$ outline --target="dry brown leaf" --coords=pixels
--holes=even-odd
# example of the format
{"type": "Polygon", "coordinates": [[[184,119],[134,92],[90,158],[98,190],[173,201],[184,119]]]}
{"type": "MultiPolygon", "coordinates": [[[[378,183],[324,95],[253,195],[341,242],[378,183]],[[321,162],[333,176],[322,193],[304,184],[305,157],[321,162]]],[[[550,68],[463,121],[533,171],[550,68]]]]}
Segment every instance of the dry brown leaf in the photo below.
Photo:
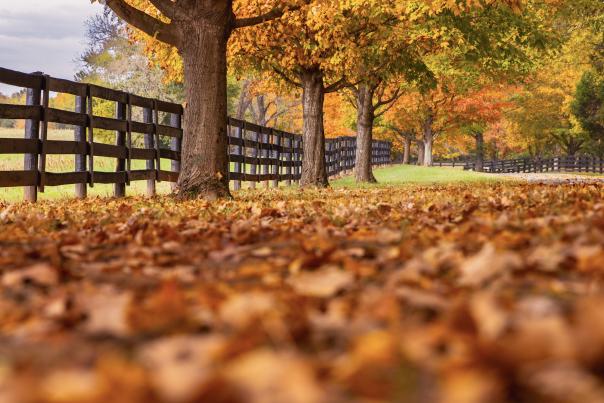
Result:
{"type": "Polygon", "coordinates": [[[311,297],[327,298],[348,287],[354,282],[354,276],[350,273],[335,267],[330,266],[319,270],[310,272],[303,272],[289,278],[288,282],[298,294],[311,297]]]}

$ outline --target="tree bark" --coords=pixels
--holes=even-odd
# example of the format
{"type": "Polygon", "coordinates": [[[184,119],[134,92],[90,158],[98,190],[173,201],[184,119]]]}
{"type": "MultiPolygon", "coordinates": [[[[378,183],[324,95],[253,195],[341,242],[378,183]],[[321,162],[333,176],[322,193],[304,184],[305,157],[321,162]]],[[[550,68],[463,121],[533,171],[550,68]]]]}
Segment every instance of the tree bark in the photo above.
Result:
{"type": "Polygon", "coordinates": [[[375,115],[373,101],[374,89],[365,84],[360,84],[357,94],[357,138],[356,161],[354,171],[356,182],[377,183],[372,171],[372,133],[375,115]]]}
{"type": "Polygon", "coordinates": [[[403,160],[403,164],[409,164],[410,158],[410,154],[411,140],[409,137],[405,137],[404,142],[404,149],[403,160]]]}
{"type": "Polygon", "coordinates": [[[301,76],[303,91],[302,101],[303,105],[303,160],[301,177],[300,182],[300,187],[328,187],[328,181],[325,162],[325,142],[323,116],[323,110],[325,93],[323,77],[321,72],[317,70],[305,71],[301,76]]]}
{"type": "Polygon", "coordinates": [[[425,150],[425,146],[423,141],[421,140],[417,142],[418,150],[418,156],[417,165],[422,166],[424,165],[425,150]]]}
{"type": "Polygon", "coordinates": [[[484,151],[485,153],[484,146],[484,137],[482,132],[475,132],[474,135],[476,142],[476,155],[475,172],[484,172],[484,151]]]}
{"type": "Polygon", "coordinates": [[[432,126],[433,122],[433,117],[430,113],[427,118],[424,120],[423,129],[424,156],[423,161],[423,166],[433,166],[433,145],[434,135],[432,126]]]}
{"type": "Polygon", "coordinates": [[[176,190],[181,199],[200,196],[210,199],[221,197],[230,197],[228,176],[227,127],[226,54],[227,42],[232,30],[261,24],[281,17],[287,11],[298,9],[303,5],[288,7],[278,5],[260,14],[243,18],[235,18],[232,0],[150,0],[157,10],[171,22],[166,22],[161,18],[156,18],[131,5],[125,0],[105,0],[105,4],[126,22],[162,42],[176,47],[183,59],[187,109],[185,118],[181,173],[176,190]]]}
{"type": "Polygon", "coordinates": [[[186,198],[201,196],[211,200],[221,197],[230,197],[228,176],[229,170],[227,151],[227,75],[226,48],[230,30],[228,23],[230,16],[225,15],[221,18],[214,18],[210,21],[201,18],[194,26],[188,26],[184,36],[188,39],[182,44],[180,51],[183,59],[187,108],[184,125],[184,136],[182,150],[182,168],[177,187],[179,197],[186,198]]]}

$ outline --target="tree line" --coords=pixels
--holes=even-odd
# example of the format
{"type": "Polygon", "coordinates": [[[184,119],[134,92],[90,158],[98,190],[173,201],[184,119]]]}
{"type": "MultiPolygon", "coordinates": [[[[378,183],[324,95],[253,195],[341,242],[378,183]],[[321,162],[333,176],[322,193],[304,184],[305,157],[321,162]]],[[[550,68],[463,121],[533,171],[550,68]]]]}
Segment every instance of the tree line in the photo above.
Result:
{"type": "MultiPolygon", "coordinates": [[[[229,197],[227,174],[226,116],[229,109],[240,115],[252,113],[259,120],[286,116],[290,125],[298,119],[290,113],[301,109],[301,126],[304,139],[304,162],[301,186],[328,186],[324,157],[326,127],[325,112],[336,97],[336,109],[348,105],[356,112],[349,126],[355,129],[358,143],[356,177],[358,181],[374,181],[370,162],[370,144],[374,135],[390,137],[400,142],[408,159],[413,144],[420,162],[430,166],[437,145],[440,155],[454,155],[472,143],[477,159],[482,160],[486,151],[501,148],[497,143],[531,146],[521,135],[511,141],[509,127],[534,120],[519,116],[530,110],[530,99],[545,67],[564,54],[577,31],[597,37],[603,7],[600,1],[582,0],[578,2],[542,0],[420,1],[372,0],[339,1],[331,0],[254,1],[165,0],[105,0],[106,6],[128,24],[127,37],[139,44],[154,67],[162,70],[163,82],[182,83],[183,100],[187,108],[181,177],[178,184],[178,193],[183,197],[229,197]],[[267,93],[278,95],[269,100],[258,88],[271,88],[267,93]],[[233,91],[239,92],[236,103],[231,102],[233,91]]],[[[578,117],[581,110],[593,112],[578,99],[572,106],[580,128],[593,127],[578,117]]],[[[584,76],[585,88],[597,88],[596,74],[584,76]]],[[[585,89],[586,98],[591,101],[594,95],[585,89]]]]}

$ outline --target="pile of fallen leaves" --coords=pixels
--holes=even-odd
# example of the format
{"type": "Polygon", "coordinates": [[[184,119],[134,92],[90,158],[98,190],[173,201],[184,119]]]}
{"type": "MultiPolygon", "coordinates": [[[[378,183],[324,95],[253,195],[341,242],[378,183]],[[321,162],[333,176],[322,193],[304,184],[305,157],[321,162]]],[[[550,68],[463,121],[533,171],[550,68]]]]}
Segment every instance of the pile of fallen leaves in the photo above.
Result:
{"type": "Polygon", "coordinates": [[[560,186],[500,184],[494,185],[312,191],[271,191],[239,194],[235,200],[209,203],[204,201],[177,202],[169,198],[95,199],[36,204],[0,205],[0,402],[382,402],[604,402],[604,185],[581,184],[560,186]]]}

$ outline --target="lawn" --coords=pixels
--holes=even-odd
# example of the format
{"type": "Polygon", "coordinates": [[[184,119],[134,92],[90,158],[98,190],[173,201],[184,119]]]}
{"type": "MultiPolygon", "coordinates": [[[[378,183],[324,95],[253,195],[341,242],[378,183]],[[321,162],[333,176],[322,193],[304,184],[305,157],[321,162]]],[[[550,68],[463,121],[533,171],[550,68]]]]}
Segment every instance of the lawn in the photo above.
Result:
{"type": "Polygon", "coordinates": [[[355,188],[359,187],[392,186],[410,184],[441,184],[465,182],[475,183],[478,182],[494,182],[502,179],[498,176],[470,171],[465,171],[460,168],[456,168],[424,167],[412,165],[395,165],[390,167],[375,169],[374,174],[379,183],[372,185],[358,185],[352,175],[333,181],[333,187],[350,187],[355,188]]]}

